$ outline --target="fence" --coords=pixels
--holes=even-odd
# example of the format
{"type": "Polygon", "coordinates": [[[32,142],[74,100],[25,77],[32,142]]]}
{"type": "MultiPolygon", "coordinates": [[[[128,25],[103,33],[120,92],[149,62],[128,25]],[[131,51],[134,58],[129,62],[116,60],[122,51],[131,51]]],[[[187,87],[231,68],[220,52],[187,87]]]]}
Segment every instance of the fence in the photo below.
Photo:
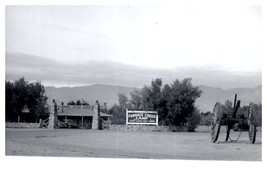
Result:
{"type": "Polygon", "coordinates": [[[17,122],[6,122],[5,127],[8,128],[39,128],[46,127],[47,129],[49,122],[49,118],[48,118],[44,120],[40,119],[39,122],[40,123],[33,123],[17,122]]]}
{"type": "Polygon", "coordinates": [[[49,120],[49,116],[48,118],[44,120],[40,119],[40,127],[44,127],[48,128],[49,120]]]}
{"type": "Polygon", "coordinates": [[[116,131],[128,131],[126,130],[133,131],[139,131],[156,132],[187,132],[188,130],[188,126],[161,126],[143,125],[109,125],[109,130],[116,131]]]}
{"type": "Polygon", "coordinates": [[[7,122],[6,124],[6,128],[41,128],[41,123],[21,123],[11,122],[7,122]]]}

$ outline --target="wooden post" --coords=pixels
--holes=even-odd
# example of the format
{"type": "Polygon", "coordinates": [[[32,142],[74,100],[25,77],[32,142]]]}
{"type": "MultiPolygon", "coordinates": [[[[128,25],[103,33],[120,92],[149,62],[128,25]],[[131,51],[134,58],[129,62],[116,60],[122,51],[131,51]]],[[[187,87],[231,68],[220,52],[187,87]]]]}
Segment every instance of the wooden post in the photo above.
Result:
{"type": "Polygon", "coordinates": [[[234,109],[236,106],[237,94],[235,94],[234,103],[234,109]]]}
{"type": "Polygon", "coordinates": [[[110,121],[108,116],[107,118],[108,130],[110,127],[110,121]]]}
{"type": "Polygon", "coordinates": [[[126,125],[128,125],[128,108],[126,108],[126,125]]]}
{"type": "Polygon", "coordinates": [[[20,116],[18,114],[18,123],[20,123],[20,116]]]}
{"type": "Polygon", "coordinates": [[[42,128],[42,119],[39,119],[39,127],[42,128]]]}
{"type": "Polygon", "coordinates": [[[158,126],[158,112],[156,115],[156,126],[158,126]]]}
{"type": "Polygon", "coordinates": [[[83,127],[83,115],[82,117],[82,129],[83,127]]]}

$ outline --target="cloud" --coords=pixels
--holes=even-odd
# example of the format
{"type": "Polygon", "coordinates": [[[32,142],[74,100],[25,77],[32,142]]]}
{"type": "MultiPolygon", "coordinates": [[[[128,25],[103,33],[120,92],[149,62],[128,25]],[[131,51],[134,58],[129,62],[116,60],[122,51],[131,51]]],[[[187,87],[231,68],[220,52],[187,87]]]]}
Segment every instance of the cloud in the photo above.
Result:
{"type": "Polygon", "coordinates": [[[176,6],[169,5],[165,6],[48,6],[8,6],[6,9],[6,51],[11,52],[21,52],[29,54],[52,58],[64,62],[69,62],[73,63],[97,60],[106,60],[139,66],[143,65],[153,68],[158,68],[162,67],[169,68],[189,66],[220,65],[233,70],[252,72],[260,72],[262,61],[262,22],[261,15],[255,15],[255,12],[261,13],[261,8],[257,6],[244,6],[232,5],[226,6],[222,5],[218,6],[200,5],[186,5],[176,6]]]}
{"type": "Polygon", "coordinates": [[[164,83],[171,83],[174,79],[193,78],[193,83],[196,85],[205,85],[215,87],[227,88],[240,87],[253,87],[261,84],[261,73],[250,73],[227,71],[218,67],[189,67],[168,69],[150,68],[139,66],[130,65],[109,61],[90,61],[82,63],[71,64],[57,61],[52,59],[31,55],[20,53],[6,53],[6,80],[14,80],[24,76],[29,81],[40,81],[47,86],[73,86],[97,84],[105,84],[122,86],[141,87],[145,85],[149,85],[152,79],[158,78],[162,78],[164,83]]]}

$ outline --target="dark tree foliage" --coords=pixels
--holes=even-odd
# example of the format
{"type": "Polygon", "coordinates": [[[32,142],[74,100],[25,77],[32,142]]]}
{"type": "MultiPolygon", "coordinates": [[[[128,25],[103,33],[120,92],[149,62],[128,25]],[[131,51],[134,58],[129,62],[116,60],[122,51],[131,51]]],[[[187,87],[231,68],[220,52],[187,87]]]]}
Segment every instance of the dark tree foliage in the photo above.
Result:
{"type": "Polygon", "coordinates": [[[187,122],[189,127],[188,130],[190,132],[194,132],[198,124],[199,126],[201,119],[200,111],[197,109],[195,109],[193,113],[187,118],[188,122],[187,122]]]}
{"type": "Polygon", "coordinates": [[[201,112],[200,116],[201,120],[200,121],[200,125],[204,125],[209,126],[211,125],[212,117],[213,113],[209,111],[205,112],[201,112]]]}
{"type": "Polygon", "coordinates": [[[133,109],[140,110],[144,110],[143,106],[144,106],[142,97],[141,90],[139,90],[135,89],[131,94],[131,99],[130,101],[131,105],[135,108],[133,109]]]}
{"type": "MultiPolygon", "coordinates": [[[[222,108],[224,116],[225,115],[229,115],[227,116],[232,117],[234,106],[233,108],[233,104],[230,100],[226,100],[224,104],[222,104],[222,108]]],[[[213,113],[209,111],[207,112],[201,113],[201,119],[200,123],[201,125],[205,125],[209,126],[211,124],[212,118],[213,113]]],[[[237,111],[236,115],[246,118],[248,118],[249,108],[248,104],[243,106],[241,106],[237,111]]],[[[260,104],[256,104],[256,114],[257,112],[256,118],[256,122],[258,126],[261,126],[262,122],[262,117],[261,113],[262,109],[262,105],[260,104]]]]}
{"type": "MultiPolygon", "coordinates": [[[[223,105],[222,104],[223,113],[227,115],[232,116],[232,114],[234,107],[233,109],[233,105],[232,101],[228,100],[227,99],[223,105]]],[[[237,111],[240,111],[240,107],[239,110],[237,111]]]]}
{"type": "Polygon", "coordinates": [[[48,113],[47,107],[45,107],[47,99],[48,98],[44,95],[45,91],[44,86],[40,85],[42,84],[38,82],[36,83],[30,83],[28,86],[28,101],[27,105],[30,112],[31,113],[37,117],[37,119],[41,118],[48,113]]]}
{"type": "Polygon", "coordinates": [[[79,99],[76,101],[76,105],[82,105],[81,101],[79,99]]]}
{"type": "MultiPolygon", "coordinates": [[[[232,102],[228,100],[227,99],[223,105],[222,104],[223,113],[229,116],[230,117],[232,116],[234,107],[232,102]]],[[[261,126],[262,124],[262,104],[260,103],[255,105],[256,113],[256,122],[258,126],[261,126]]],[[[237,111],[236,115],[241,116],[247,118],[248,118],[249,110],[249,106],[247,105],[243,105],[245,106],[241,106],[237,111]]]]}
{"type": "Polygon", "coordinates": [[[71,99],[68,103],[67,101],[67,105],[76,105],[81,106],[81,105],[85,106],[89,106],[89,103],[87,102],[83,99],[82,100],[78,99],[77,101],[76,99],[76,102],[72,100],[71,99]]]}
{"type": "Polygon", "coordinates": [[[75,105],[76,103],[72,100],[68,102],[67,105],[75,105]]]}
{"type": "Polygon", "coordinates": [[[197,98],[199,98],[202,92],[200,91],[198,87],[194,87],[191,82],[191,78],[187,78],[180,82],[177,78],[172,84],[168,85],[165,85],[164,88],[165,88],[163,94],[163,103],[162,105],[164,109],[163,112],[158,112],[160,113],[158,114],[163,116],[163,120],[164,122],[169,124],[170,125],[180,125],[188,122],[188,121],[194,112],[196,112],[196,109],[194,104],[197,98]]]}
{"type": "Polygon", "coordinates": [[[89,106],[89,103],[87,102],[83,99],[82,100],[81,105],[88,106],[89,106]]]}
{"type": "Polygon", "coordinates": [[[25,106],[29,109],[29,113],[34,116],[37,120],[42,117],[46,115],[47,115],[47,108],[45,107],[47,99],[47,98],[44,94],[45,91],[44,86],[42,86],[40,82],[33,83],[29,83],[24,79],[26,78],[22,77],[14,82],[6,81],[6,121],[16,121],[18,116],[22,114],[22,111],[25,106]]]}
{"type": "Polygon", "coordinates": [[[148,110],[152,111],[157,109],[160,104],[162,96],[161,91],[162,84],[162,80],[160,79],[155,79],[157,80],[152,80],[151,85],[152,86],[145,86],[140,90],[134,90],[133,94],[132,92],[131,95],[131,100],[130,102],[132,109],[139,110],[148,110]]]}
{"type": "Polygon", "coordinates": [[[118,96],[119,105],[115,104],[108,112],[110,114],[114,116],[112,117],[111,118],[111,123],[114,124],[121,125],[125,125],[126,123],[126,108],[130,108],[130,104],[127,97],[125,93],[119,93],[118,96]]]}
{"type": "Polygon", "coordinates": [[[106,101],[101,108],[100,106],[100,111],[104,113],[108,113],[107,105],[106,101]]]}
{"type": "Polygon", "coordinates": [[[128,108],[132,110],[136,110],[157,111],[159,114],[159,123],[162,125],[180,125],[186,123],[192,128],[190,131],[195,128],[195,125],[199,123],[200,119],[199,120],[200,115],[198,110],[195,108],[194,104],[197,98],[200,98],[201,92],[198,87],[192,86],[191,79],[187,78],[182,81],[176,80],[171,84],[165,84],[162,89],[162,80],[158,78],[154,80],[153,79],[150,86],[145,86],[139,90],[134,90],[131,94],[131,99],[128,103],[127,95],[119,95],[119,105],[114,105],[111,109],[112,115],[116,115],[114,111],[120,112],[120,115],[123,115],[123,121],[125,121],[125,109],[128,108]]]}
{"type": "MultiPolygon", "coordinates": [[[[16,97],[15,97],[14,93],[15,89],[13,88],[15,88],[13,83],[8,81],[6,81],[5,91],[6,97],[6,121],[10,121],[15,120],[18,114],[18,113],[15,112],[18,111],[16,104],[15,98],[18,98],[16,97]]],[[[22,111],[22,108],[21,109],[22,111]]]]}

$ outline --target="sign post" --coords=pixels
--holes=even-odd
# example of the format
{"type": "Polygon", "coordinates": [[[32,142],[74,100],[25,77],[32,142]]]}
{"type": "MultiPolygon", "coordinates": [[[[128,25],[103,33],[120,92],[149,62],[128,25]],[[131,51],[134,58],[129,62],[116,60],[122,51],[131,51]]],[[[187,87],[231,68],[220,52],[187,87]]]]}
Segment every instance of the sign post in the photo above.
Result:
{"type": "Polygon", "coordinates": [[[147,125],[154,125],[158,126],[158,113],[155,111],[129,111],[127,108],[126,110],[126,125],[132,124],[147,125]]]}

